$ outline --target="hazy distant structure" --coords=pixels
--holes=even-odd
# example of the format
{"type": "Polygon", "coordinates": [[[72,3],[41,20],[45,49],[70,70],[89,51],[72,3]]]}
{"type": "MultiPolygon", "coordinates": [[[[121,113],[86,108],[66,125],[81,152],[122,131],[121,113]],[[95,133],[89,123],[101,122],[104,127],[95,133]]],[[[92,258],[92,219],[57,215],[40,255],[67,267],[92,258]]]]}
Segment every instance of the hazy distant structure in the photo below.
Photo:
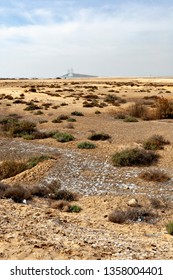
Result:
{"type": "Polygon", "coordinates": [[[73,69],[68,69],[66,74],[61,76],[61,78],[68,78],[66,79],[75,78],[93,78],[98,76],[88,75],[76,73],[73,72],[73,69]]]}

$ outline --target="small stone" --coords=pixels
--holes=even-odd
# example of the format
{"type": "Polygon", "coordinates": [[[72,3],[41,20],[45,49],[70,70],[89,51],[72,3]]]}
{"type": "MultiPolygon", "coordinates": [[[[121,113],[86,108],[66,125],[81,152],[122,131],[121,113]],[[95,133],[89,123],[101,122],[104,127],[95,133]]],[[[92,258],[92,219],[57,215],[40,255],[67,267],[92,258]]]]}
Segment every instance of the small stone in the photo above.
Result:
{"type": "Polygon", "coordinates": [[[133,198],[132,199],[128,201],[127,205],[131,207],[137,207],[138,206],[138,202],[137,199],[133,198]]]}

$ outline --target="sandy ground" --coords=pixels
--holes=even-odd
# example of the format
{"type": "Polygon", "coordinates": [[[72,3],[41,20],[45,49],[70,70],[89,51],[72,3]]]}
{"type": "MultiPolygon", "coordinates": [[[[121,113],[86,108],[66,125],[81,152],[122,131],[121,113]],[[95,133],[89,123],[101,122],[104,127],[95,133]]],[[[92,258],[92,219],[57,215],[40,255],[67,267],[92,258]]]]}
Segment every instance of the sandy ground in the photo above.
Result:
{"type": "Polygon", "coordinates": [[[37,185],[44,186],[54,180],[60,180],[62,188],[78,193],[78,201],[71,203],[81,206],[82,210],[78,213],[69,213],[50,208],[50,199],[34,198],[26,204],[19,204],[7,199],[1,199],[0,208],[0,259],[172,259],[173,253],[173,241],[172,236],[168,234],[165,227],[168,222],[172,220],[173,212],[172,204],[173,198],[173,179],[172,175],[173,159],[172,154],[173,120],[155,120],[147,121],[141,120],[133,123],[120,121],[114,117],[116,112],[121,111],[137,100],[147,100],[146,97],[163,96],[169,99],[173,99],[173,79],[139,79],[130,79],[51,80],[0,80],[0,118],[13,114],[17,114],[23,119],[34,121],[40,131],[48,131],[57,130],[75,135],[75,140],[67,143],[59,143],[55,139],[27,140],[20,138],[7,138],[0,134],[0,161],[2,162],[6,159],[21,160],[28,157],[43,154],[52,155],[54,159],[46,161],[29,170],[2,181],[9,184],[19,183],[28,188],[37,185]],[[162,135],[171,142],[164,149],[159,151],[161,158],[154,168],[163,170],[172,178],[167,182],[147,182],[139,178],[139,174],[150,167],[125,167],[117,168],[112,165],[111,158],[113,153],[127,147],[141,147],[141,142],[154,134],[162,135]],[[157,217],[149,222],[143,221],[129,222],[120,224],[110,222],[108,216],[115,208],[128,210],[132,209],[126,204],[132,197],[138,200],[140,209],[150,209],[157,217]],[[95,142],[98,148],[91,150],[81,150],[76,147],[78,143],[85,140],[94,132],[103,132],[112,136],[109,140],[95,142]],[[125,99],[126,103],[115,106],[107,103],[105,107],[100,106],[109,94],[125,99]],[[53,119],[63,114],[75,118],[77,122],[69,123],[66,119],[59,123],[52,123],[53,119]],[[30,100],[41,107],[42,114],[35,114],[40,110],[28,111],[24,110],[30,100]],[[165,207],[154,209],[151,202],[151,198],[157,198],[165,203],[165,207]],[[83,107],[83,102],[93,100],[93,94],[98,101],[95,107],[83,107]],[[71,116],[72,111],[81,111],[85,116],[71,116]],[[49,108],[45,108],[44,103],[50,103],[49,108]],[[13,102],[17,100],[24,101],[24,103],[13,102]],[[30,90],[34,86],[36,93],[30,90]],[[101,114],[95,114],[98,110],[101,114]]]}

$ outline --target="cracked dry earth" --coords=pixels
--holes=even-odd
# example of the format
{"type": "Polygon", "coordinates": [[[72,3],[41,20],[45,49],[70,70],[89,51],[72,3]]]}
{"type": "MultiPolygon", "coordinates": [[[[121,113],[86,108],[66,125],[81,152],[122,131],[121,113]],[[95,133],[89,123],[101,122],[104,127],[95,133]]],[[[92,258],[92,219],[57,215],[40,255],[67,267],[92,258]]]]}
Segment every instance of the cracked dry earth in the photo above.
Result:
{"type": "Polygon", "coordinates": [[[32,156],[49,155],[53,158],[40,163],[36,166],[13,177],[3,180],[3,182],[11,185],[18,183],[25,187],[30,188],[38,185],[43,187],[55,180],[59,180],[62,188],[78,193],[80,199],[71,203],[81,206],[82,210],[78,213],[62,212],[50,207],[50,199],[36,197],[24,204],[16,203],[9,199],[0,199],[0,259],[56,259],[79,259],[83,260],[94,259],[173,259],[173,237],[166,232],[166,225],[169,221],[173,221],[173,178],[172,174],[173,160],[173,140],[172,120],[158,120],[144,121],[140,119],[134,123],[128,123],[113,118],[113,113],[123,110],[133,102],[137,100],[148,102],[149,97],[154,104],[153,96],[163,96],[173,100],[173,86],[172,79],[128,79],[64,80],[22,80],[0,81],[0,118],[16,114],[22,119],[35,122],[40,131],[58,130],[65,132],[72,133],[76,139],[68,143],[59,143],[54,139],[47,139],[27,141],[20,138],[5,138],[0,135],[0,163],[7,159],[24,160],[32,156]],[[118,168],[113,166],[110,159],[113,153],[128,147],[140,147],[142,141],[154,134],[162,135],[171,143],[162,150],[157,151],[161,158],[154,168],[165,171],[170,178],[168,182],[150,182],[140,179],[138,175],[150,167],[124,167],[118,168]],[[120,224],[109,222],[108,215],[116,208],[128,211],[132,208],[126,204],[131,198],[136,198],[140,205],[139,209],[151,210],[156,216],[149,222],[139,221],[120,224]],[[121,98],[126,98],[127,103],[121,104],[117,107],[110,104],[104,107],[83,108],[83,102],[92,96],[93,85],[95,87],[93,97],[96,96],[99,104],[103,103],[105,97],[111,92],[121,98]],[[111,141],[98,141],[96,149],[84,151],[77,148],[78,141],[85,141],[92,132],[103,132],[111,135],[111,141]],[[69,115],[75,110],[84,112],[84,117],[75,116],[76,121],[72,130],[66,121],[56,124],[51,121],[61,114],[69,115]],[[32,111],[25,111],[26,102],[36,102],[42,109],[42,115],[36,114],[32,111]],[[157,198],[164,202],[165,207],[155,209],[151,202],[151,198],[157,198]],[[45,103],[52,104],[49,108],[43,107],[45,103]],[[36,92],[30,90],[34,85],[36,92]],[[96,110],[100,110],[100,114],[95,114],[96,110]],[[61,105],[65,100],[66,106],[61,105]],[[20,104],[21,98],[25,102],[20,104]]]}

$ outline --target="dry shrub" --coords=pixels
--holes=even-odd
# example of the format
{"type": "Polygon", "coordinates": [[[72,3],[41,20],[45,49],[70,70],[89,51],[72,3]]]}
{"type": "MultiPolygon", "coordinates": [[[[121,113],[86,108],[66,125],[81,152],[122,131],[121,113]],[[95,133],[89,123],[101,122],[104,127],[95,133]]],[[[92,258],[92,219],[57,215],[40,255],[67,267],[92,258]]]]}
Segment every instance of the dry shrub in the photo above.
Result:
{"type": "Polygon", "coordinates": [[[129,222],[131,221],[136,222],[145,222],[154,223],[154,219],[158,216],[156,214],[149,209],[148,210],[139,208],[134,208],[132,209],[123,210],[117,209],[113,210],[112,213],[110,213],[108,217],[109,221],[110,221],[114,223],[120,223],[118,224],[129,222]]]}
{"type": "Polygon", "coordinates": [[[18,184],[15,185],[10,187],[6,189],[5,193],[4,194],[5,197],[7,198],[11,198],[14,202],[21,203],[25,200],[28,200],[32,198],[32,196],[30,192],[25,188],[21,186],[18,184]]]}
{"type": "Polygon", "coordinates": [[[145,120],[145,119],[149,117],[147,117],[148,111],[146,107],[146,106],[139,102],[138,103],[136,102],[135,104],[131,105],[128,109],[128,114],[131,116],[136,118],[140,118],[145,120]]]}
{"type": "Polygon", "coordinates": [[[12,177],[26,170],[27,169],[28,169],[27,163],[23,162],[19,162],[11,160],[9,160],[2,162],[2,164],[0,166],[0,180],[6,179],[7,178],[12,177]]]}
{"type": "Polygon", "coordinates": [[[3,198],[6,190],[10,187],[10,186],[1,182],[0,183],[0,198],[3,198]]]}
{"type": "Polygon", "coordinates": [[[92,135],[88,137],[89,140],[96,141],[101,141],[99,140],[104,141],[109,139],[112,137],[108,134],[104,133],[93,133],[92,135]]]}
{"type": "Polygon", "coordinates": [[[157,216],[157,214],[156,214],[149,209],[135,208],[131,209],[126,211],[126,220],[131,221],[147,222],[151,223],[155,221],[154,220],[157,216]]]}
{"type": "Polygon", "coordinates": [[[151,169],[153,170],[149,170],[141,172],[139,176],[140,178],[145,180],[148,181],[164,182],[170,180],[170,178],[164,171],[156,169],[151,169]]]}
{"type": "Polygon", "coordinates": [[[59,191],[61,187],[61,185],[59,181],[58,180],[54,180],[50,182],[43,186],[33,186],[31,190],[32,195],[40,197],[51,198],[56,197],[56,195],[59,191]]]}
{"type": "Polygon", "coordinates": [[[1,119],[0,122],[2,131],[7,135],[13,137],[21,137],[26,134],[31,134],[36,130],[35,127],[36,127],[35,123],[34,123],[27,121],[19,121],[18,119],[9,117],[7,118],[1,119]]]}
{"type": "Polygon", "coordinates": [[[50,193],[56,193],[60,190],[61,186],[61,184],[59,180],[52,180],[52,181],[46,184],[46,186],[49,190],[50,193]]]}
{"type": "MultiPolygon", "coordinates": [[[[119,97],[113,94],[109,94],[104,98],[104,102],[106,102],[113,105],[117,105],[122,103],[126,103],[126,100],[119,97]]],[[[114,90],[112,91],[112,90],[108,92],[114,92],[114,90]]]]}
{"type": "Polygon", "coordinates": [[[78,199],[78,198],[77,194],[72,192],[68,190],[65,190],[61,189],[61,184],[59,180],[54,180],[51,182],[44,185],[46,186],[34,186],[31,191],[33,195],[35,195],[41,197],[47,197],[56,200],[70,201],[74,201],[78,199]]]}
{"type": "Polygon", "coordinates": [[[70,192],[72,191],[64,190],[57,190],[56,192],[51,194],[50,196],[52,199],[59,200],[73,201],[77,200],[78,196],[77,198],[77,194],[70,192]]]}
{"type": "Polygon", "coordinates": [[[168,201],[163,198],[157,199],[159,198],[150,198],[150,203],[152,207],[152,208],[157,209],[167,209],[169,208],[168,201]]]}
{"type": "Polygon", "coordinates": [[[159,97],[156,101],[156,115],[157,119],[164,119],[171,118],[172,120],[173,116],[173,102],[163,97],[159,97]]]}
{"type": "Polygon", "coordinates": [[[61,211],[66,212],[70,212],[70,203],[68,201],[60,200],[58,201],[52,201],[50,205],[51,208],[60,210],[61,211]]]}
{"type": "Polygon", "coordinates": [[[68,123],[66,126],[67,129],[74,129],[74,125],[72,123],[68,123]]]}
{"type": "Polygon", "coordinates": [[[125,222],[126,220],[126,215],[125,211],[121,210],[116,210],[116,209],[111,212],[113,213],[110,213],[108,217],[109,221],[110,221],[114,223],[118,223],[120,224],[125,222]]]}
{"type": "Polygon", "coordinates": [[[47,187],[39,186],[33,186],[31,189],[31,194],[34,196],[40,197],[44,197],[45,198],[49,196],[50,191],[47,187]]]}
{"type": "Polygon", "coordinates": [[[159,135],[154,135],[150,137],[150,138],[143,142],[143,148],[147,150],[156,150],[163,149],[165,144],[166,145],[170,144],[170,142],[169,141],[164,139],[163,136],[159,135]]]}
{"type": "Polygon", "coordinates": [[[157,162],[159,155],[151,151],[147,151],[143,149],[139,149],[135,148],[133,149],[126,149],[122,151],[115,153],[112,157],[112,162],[114,166],[119,166],[117,167],[124,166],[139,166],[150,165],[153,163],[157,162]]]}

